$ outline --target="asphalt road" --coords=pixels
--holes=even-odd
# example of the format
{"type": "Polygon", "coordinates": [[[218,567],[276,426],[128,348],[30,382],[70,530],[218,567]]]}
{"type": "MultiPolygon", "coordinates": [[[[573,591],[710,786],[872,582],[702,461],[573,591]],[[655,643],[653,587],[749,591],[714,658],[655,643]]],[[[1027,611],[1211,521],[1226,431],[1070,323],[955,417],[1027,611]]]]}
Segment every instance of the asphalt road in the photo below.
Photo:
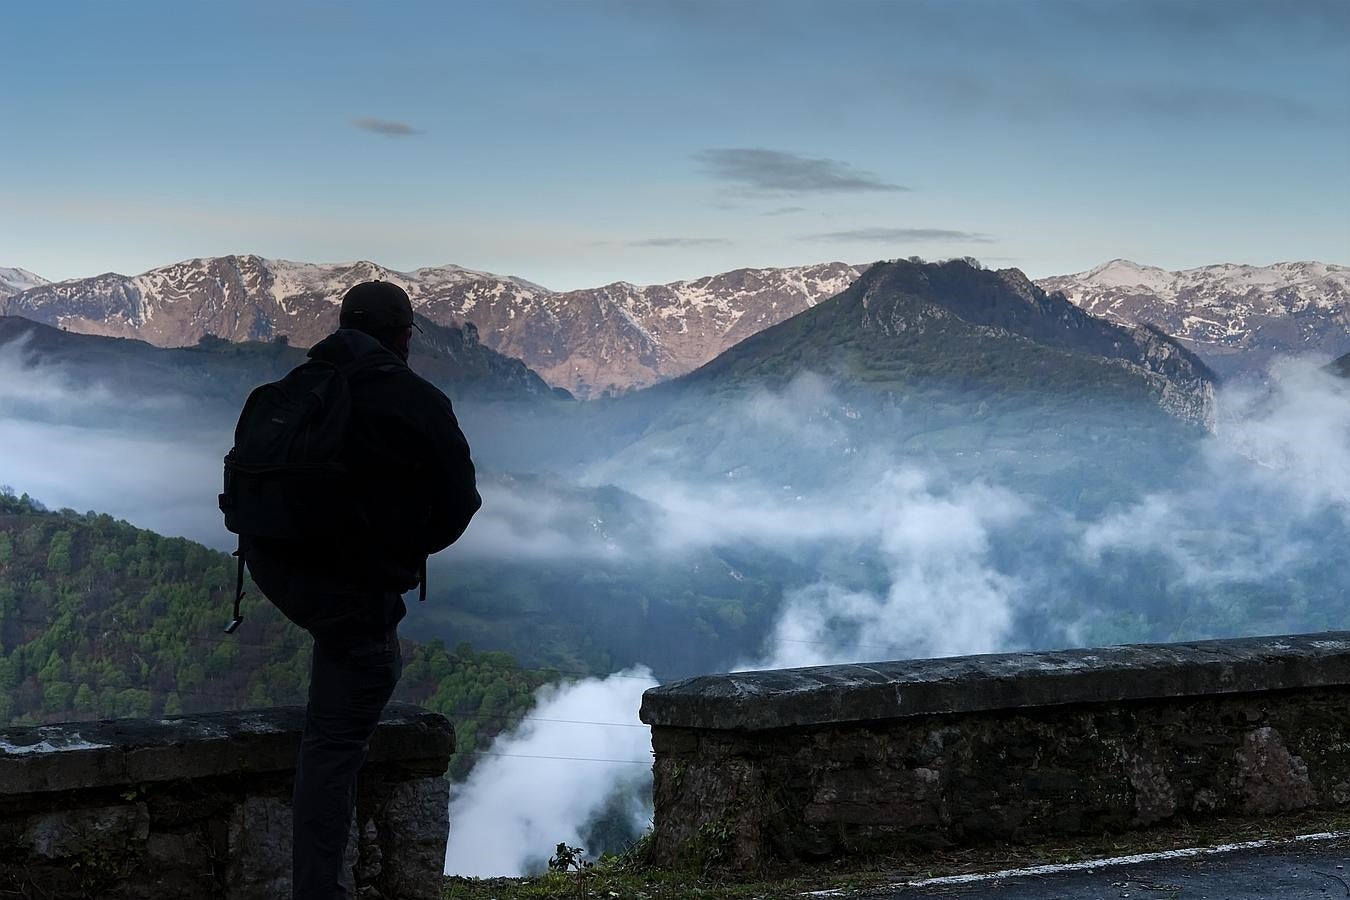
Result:
{"type": "Polygon", "coordinates": [[[1097,869],[1009,873],[963,883],[935,879],[926,884],[897,885],[888,890],[870,892],[863,897],[914,900],[921,898],[993,898],[997,900],[1206,900],[1288,900],[1350,898],[1350,836],[1340,835],[1329,838],[1300,840],[1196,856],[1110,864],[1097,869]]]}

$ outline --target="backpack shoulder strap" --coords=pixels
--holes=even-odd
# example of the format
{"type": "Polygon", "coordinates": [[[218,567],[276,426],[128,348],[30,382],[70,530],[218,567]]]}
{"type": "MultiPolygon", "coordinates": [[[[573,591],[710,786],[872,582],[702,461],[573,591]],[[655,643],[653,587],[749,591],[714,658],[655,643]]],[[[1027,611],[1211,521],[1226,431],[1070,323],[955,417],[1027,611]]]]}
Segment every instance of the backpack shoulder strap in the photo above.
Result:
{"type": "Polygon", "coordinates": [[[241,602],[245,594],[243,583],[245,563],[243,548],[243,539],[241,535],[238,547],[232,554],[237,558],[237,568],[236,589],[233,607],[233,619],[225,628],[225,634],[233,634],[242,624],[241,602]]]}

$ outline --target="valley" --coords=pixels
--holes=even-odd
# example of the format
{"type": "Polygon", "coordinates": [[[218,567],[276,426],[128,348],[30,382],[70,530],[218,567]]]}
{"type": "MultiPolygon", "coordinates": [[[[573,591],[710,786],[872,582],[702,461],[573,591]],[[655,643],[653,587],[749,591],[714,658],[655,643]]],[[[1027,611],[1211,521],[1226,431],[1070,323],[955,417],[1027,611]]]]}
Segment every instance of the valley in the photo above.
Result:
{"type": "MultiPolygon", "coordinates": [[[[431,562],[427,604],[413,604],[402,633],[413,643],[406,697],[454,714],[466,746],[454,769],[463,778],[495,738],[523,722],[540,685],[598,692],[586,721],[625,721],[633,689],[712,670],[1317,630],[1342,622],[1349,585],[1329,549],[1350,538],[1341,502],[1349,469],[1327,465],[1350,419],[1346,382],[1314,364],[1296,368],[1257,395],[1233,395],[1198,356],[1157,329],[1100,320],[1011,270],[902,260],[873,266],[843,291],[754,334],[683,376],[613,396],[581,401],[478,340],[476,329],[424,320],[410,364],[452,396],[478,463],[484,508],[460,543],[431,562]],[[1300,425],[1308,414],[1327,418],[1314,441],[1300,425]]],[[[211,635],[228,613],[221,572],[232,544],[211,502],[234,416],[250,388],[295,366],[305,351],[285,339],[233,342],[210,336],[176,349],[127,338],[79,334],[12,316],[0,318],[0,416],[11,439],[0,452],[0,481],[71,509],[54,514],[12,493],[4,652],[15,694],[7,718],[22,722],[294,701],[303,682],[303,641],[256,595],[237,645],[211,635]],[[95,459],[116,461],[112,468],[51,469],[95,459]],[[205,651],[201,672],[182,667],[205,651]]],[[[603,795],[582,817],[618,836],[641,811],[603,795]]],[[[491,780],[509,758],[494,758],[480,777],[491,780]]]]}

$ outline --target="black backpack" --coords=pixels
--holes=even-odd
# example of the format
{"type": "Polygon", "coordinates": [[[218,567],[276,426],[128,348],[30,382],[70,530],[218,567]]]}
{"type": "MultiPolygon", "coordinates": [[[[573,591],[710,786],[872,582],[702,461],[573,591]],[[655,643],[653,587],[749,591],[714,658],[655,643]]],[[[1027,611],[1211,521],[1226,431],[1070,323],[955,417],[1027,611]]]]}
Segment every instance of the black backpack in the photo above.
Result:
{"type": "Polygon", "coordinates": [[[312,358],[277,381],[254,388],[245,403],[235,430],[234,445],[224,458],[224,486],[218,500],[227,530],[240,536],[233,619],[224,631],[232,634],[242,622],[240,604],[243,597],[244,550],[246,539],[258,538],[299,547],[320,546],[369,532],[369,525],[353,491],[342,459],[351,411],[350,380],[358,373],[401,370],[378,355],[361,357],[344,366],[312,358]]]}

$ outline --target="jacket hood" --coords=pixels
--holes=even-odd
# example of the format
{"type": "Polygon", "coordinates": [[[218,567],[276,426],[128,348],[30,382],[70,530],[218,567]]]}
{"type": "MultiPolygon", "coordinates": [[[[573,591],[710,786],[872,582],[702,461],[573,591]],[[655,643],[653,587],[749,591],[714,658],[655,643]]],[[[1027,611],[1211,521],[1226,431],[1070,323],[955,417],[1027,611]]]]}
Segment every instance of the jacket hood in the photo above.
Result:
{"type": "Polygon", "coordinates": [[[315,345],[306,353],[309,358],[321,360],[339,365],[344,365],[362,357],[374,354],[386,354],[391,362],[406,364],[398,355],[370,335],[354,329],[338,329],[315,345]]]}

